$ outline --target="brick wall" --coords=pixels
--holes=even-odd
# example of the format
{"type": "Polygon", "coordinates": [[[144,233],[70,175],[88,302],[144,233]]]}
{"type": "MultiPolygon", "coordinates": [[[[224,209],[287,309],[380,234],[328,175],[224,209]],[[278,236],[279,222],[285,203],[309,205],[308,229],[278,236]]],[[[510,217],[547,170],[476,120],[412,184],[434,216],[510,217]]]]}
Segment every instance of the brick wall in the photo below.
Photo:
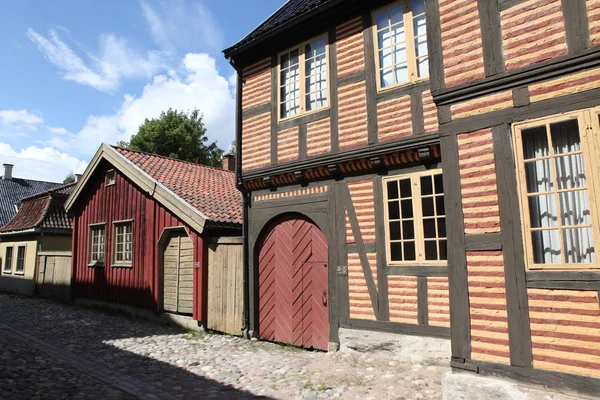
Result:
{"type": "Polygon", "coordinates": [[[364,80],[360,82],[349,84],[339,88],[338,106],[339,110],[338,122],[339,136],[339,145],[341,149],[364,146],[368,143],[367,121],[366,98],[366,86],[364,80]]]}
{"type": "Polygon", "coordinates": [[[459,164],[461,180],[462,201],[465,227],[465,233],[470,234],[492,233],[500,231],[500,224],[498,198],[494,155],[491,129],[487,128],[476,132],[458,135],[459,164]]]}
{"type": "Polygon", "coordinates": [[[242,141],[242,170],[247,171],[253,169],[270,165],[270,148],[271,144],[270,135],[270,124],[271,118],[270,113],[265,113],[249,118],[243,121],[242,141]]]}
{"type": "MultiPolygon", "coordinates": [[[[362,180],[348,183],[351,197],[355,210],[362,239],[366,243],[375,243],[375,221],[374,198],[374,188],[372,180],[362,180]]],[[[348,243],[354,243],[355,241],[350,222],[349,217],[346,215],[346,234],[348,243]]]]}
{"type": "Polygon", "coordinates": [[[448,277],[427,277],[428,309],[428,321],[429,325],[435,326],[450,327],[449,289],[448,277]]]}
{"type": "Polygon", "coordinates": [[[242,76],[243,80],[242,101],[242,108],[244,111],[263,104],[269,103],[271,100],[271,62],[269,57],[257,63],[251,65],[243,69],[242,76]]]}
{"type": "Polygon", "coordinates": [[[582,71],[578,73],[539,83],[529,86],[530,98],[531,103],[582,92],[600,87],[600,68],[582,71]]]}
{"type": "Polygon", "coordinates": [[[388,276],[388,286],[389,308],[390,321],[418,325],[417,281],[417,277],[407,276],[388,276]]]}
{"type": "Polygon", "coordinates": [[[299,127],[293,127],[278,132],[277,145],[277,158],[279,163],[288,161],[297,160],[299,156],[299,127]]]}
{"type": "Polygon", "coordinates": [[[496,111],[513,107],[512,90],[509,90],[487,96],[477,98],[460,103],[451,106],[452,118],[458,119],[483,114],[494,111],[496,111]]]}
{"type": "Polygon", "coordinates": [[[330,118],[326,118],[321,120],[307,124],[306,134],[307,138],[307,156],[313,156],[329,152],[331,151],[331,133],[330,118]]]}
{"type": "Polygon", "coordinates": [[[510,70],[566,54],[567,48],[561,0],[529,0],[501,12],[501,22],[506,69],[510,70]]]}
{"type": "Polygon", "coordinates": [[[442,50],[446,85],[449,87],[484,77],[483,54],[477,0],[439,0],[442,37],[442,50]]]}
{"type": "Polygon", "coordinates": [[[437,108],[432,98],[431,91],[427,90],[428,91],[424,91],[422,95],[424,119],[424,127],[426,133],[437,132],[439,129],[437,113],[437,108]]]}
{"type": "MultiPolygon", "coordinates": [[[[354,253],[348,255],[348,273],[349,291],[350,313],[350,318],[369,320],[375,320],[375,316],[373,304],[370,297],[363,268],[358,254],[354,253]]],[[[376,285],[377,283],[377,262],[375,253],[368,253],[367,256],[369,267],[376,285]]]]}
{"type": "Polygon", "coordinates": [[[358,17],[336,27],[337,45],[337,63],[338,61],[337,71],[338,77],[342,78],[365,69],[364,52],[364,41],[362,23],[362,18],[358,17]]]}
{"type": "Polygon", "coordinates": [[[596,45],[600,44],[600,0],[586,0],[587,5],[588,19],[589,28],[590,34],[590,38],[592,45],[596,45]]]}
{"type": "Polygon", "coordinates": [[[409,95],[385,101],[377,104],[378,128],[379,141],[395,140],[412,134],[411,96],[409,95]]]}

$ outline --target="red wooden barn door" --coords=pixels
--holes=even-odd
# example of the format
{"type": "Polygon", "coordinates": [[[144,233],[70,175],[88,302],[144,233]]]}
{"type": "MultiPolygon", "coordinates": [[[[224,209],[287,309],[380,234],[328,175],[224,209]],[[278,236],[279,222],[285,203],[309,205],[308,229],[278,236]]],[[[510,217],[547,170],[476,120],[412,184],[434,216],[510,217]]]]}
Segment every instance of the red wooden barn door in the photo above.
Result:
{"type": "Polygon", "coordinates": [[[328,286],[327,260],[328,250],[327,243],[324,235],[317,226],[307,219],[298,215],[283,216],[273,223],[267,232],[260,247],[258,261],[259,287],[259,338],[267,340],[281,342],[305,347],[326,350],[329,341],[328,286]]]}

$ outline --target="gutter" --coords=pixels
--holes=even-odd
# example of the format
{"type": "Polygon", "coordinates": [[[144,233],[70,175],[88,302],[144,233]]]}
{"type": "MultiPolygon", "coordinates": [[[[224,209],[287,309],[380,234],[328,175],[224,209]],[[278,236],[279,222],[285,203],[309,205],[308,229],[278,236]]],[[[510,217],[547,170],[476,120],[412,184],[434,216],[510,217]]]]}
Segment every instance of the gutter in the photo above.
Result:
{"type": "Polygon", "coordinates": [[[235,174],[236,174],[235,183],[237,189],[242,193],[243,201],[242,240],[243,238],[243,254],[242,258],[243,266],[243,314],[242,335],[248,339],[250,326],[249,303],[249,255],[248,232],[248,218],[249,194],[243,185],[241,164],[242,154],[242,147],[241,143],[242,135],[242,76],[234,61],[230,58],[230,63],[237,73],[236,102],[236,131],[235,135],[236,145],[235,174]]]}

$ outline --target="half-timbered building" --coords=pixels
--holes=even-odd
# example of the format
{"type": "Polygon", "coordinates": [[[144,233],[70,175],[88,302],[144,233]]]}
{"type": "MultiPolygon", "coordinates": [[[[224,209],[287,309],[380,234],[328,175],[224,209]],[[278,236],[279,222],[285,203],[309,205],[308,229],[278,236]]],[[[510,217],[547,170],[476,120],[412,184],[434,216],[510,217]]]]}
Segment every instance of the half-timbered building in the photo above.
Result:
{"type": "MultiPolygon", "coordinates": [[[[73,217],[72,293],[75,298],[126,305],[142,309],[191,317],[205,326],[209,317],[209,266],[223,270],[241,268],[241,258],[226,254],[236,242],[232,237],[241,234],[242,199],[235,187],[234,172],[112,146],[102,145],[64,206],[73,217]]],[[[230,308],[223,308],[234,323],[224,328],[218,328],[220,320],[225,315],[215,315],[214,328],[234,334],[241,334],[242,311],[241,301],[231,301],[230,308]]],[[[237,287],[241,295],[242,275],[234,276],[229,286],[217,280],[212,282],[213,291],[219,289],[216,298],[235,299],[237,287]]]]}
{"type": "Polygon", "coordinates": [[[246,37],[224,52],[238,72],[237,184],[244,193],[248,276],[247,329],[261,338],[321,349],[337,341],[340,326],[452,338],[452,367],[555,385],[567,385],[598,394],[600,371],[600,268],[595,252],[600,239],[597,199],[599,171],[596,150],[600,137],[600,1],[593,0],[408,0],[392,1],[290,0],[246,37]]]}

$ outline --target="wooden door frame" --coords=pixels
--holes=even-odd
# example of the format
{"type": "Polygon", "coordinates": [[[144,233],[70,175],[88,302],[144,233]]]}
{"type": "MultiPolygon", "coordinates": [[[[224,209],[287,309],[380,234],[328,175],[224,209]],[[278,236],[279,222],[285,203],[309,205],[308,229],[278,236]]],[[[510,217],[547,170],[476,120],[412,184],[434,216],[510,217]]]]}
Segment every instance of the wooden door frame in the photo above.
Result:
{"type": "Polygon", "coordinates": [[[173,233],[177,233],[182,232],[192,243],[195,247],[194,241],[188,233],[186,226],[175,226],[173,227],[165,227],[162,232],[157,242],[158,254],[158,266],[157,270],[158,276],[158,285],[157,287],[158,299],[157,309],[158,313],[165,313],[164,306],[164,252],[169,239],[173,233]]]}
{"type": "Polygon", "coordinates": [[[304,196],[282,200],[266,201],[262,204],[249,208],[248,246],[250,254],[248,264],[249,272],[248,276],[249,296],[249,336],[258,337],[258,310],[259,306],[258,285],[258,258],[260,243],[274,222],[285,215],[295,214],[306,219],[314,224],[324,234],[328,247],[328,282],[329,304],[329,342],[339,344],[339,317],[337,309],[337,299],[338,295],[336,281],[336,271],[337,255],[332,247],[335,243],[334,239],[331,219],[335,214],[329,207],[335,207],[335,202],[330,200],[330,194],[321,195],[304,196]]]}

